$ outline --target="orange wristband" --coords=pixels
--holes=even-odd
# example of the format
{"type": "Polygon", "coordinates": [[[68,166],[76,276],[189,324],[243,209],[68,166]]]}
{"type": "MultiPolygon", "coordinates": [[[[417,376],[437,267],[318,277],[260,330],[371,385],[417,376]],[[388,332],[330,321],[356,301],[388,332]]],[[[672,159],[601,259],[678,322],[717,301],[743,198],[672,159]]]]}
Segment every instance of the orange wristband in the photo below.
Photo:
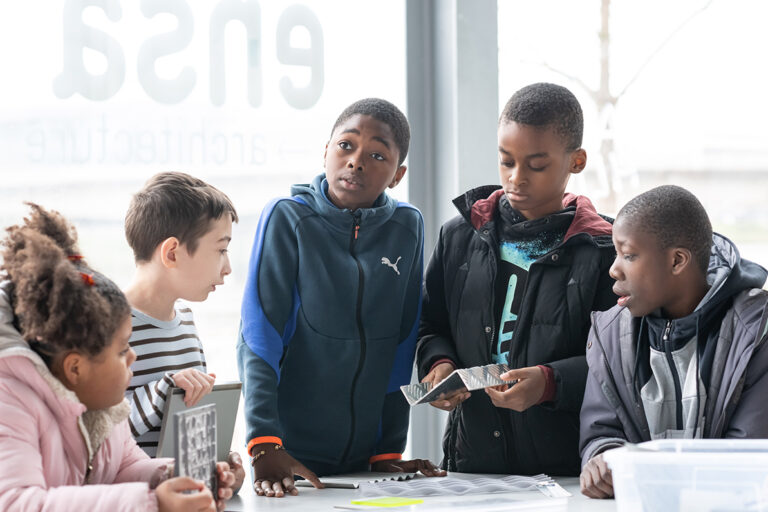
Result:
{"type": "Polygon", "coordinates": [[[252,456],[251,451],[253,447],[258,444],[267,443],[273,443],[282,446],[283,444],[282,440],[278,437],[272,436],[261,436],[263,437],[258,437],[251,439],[247,446],[247,453],[252,456]]]}
{"type": "Polygon", "coordinates": [[[381,454],[370,457],[369,462],[371,464],[379,461],[388,460],[402,460],[402,454],[394,453],[389,453],[387,454],[381,454]]]}

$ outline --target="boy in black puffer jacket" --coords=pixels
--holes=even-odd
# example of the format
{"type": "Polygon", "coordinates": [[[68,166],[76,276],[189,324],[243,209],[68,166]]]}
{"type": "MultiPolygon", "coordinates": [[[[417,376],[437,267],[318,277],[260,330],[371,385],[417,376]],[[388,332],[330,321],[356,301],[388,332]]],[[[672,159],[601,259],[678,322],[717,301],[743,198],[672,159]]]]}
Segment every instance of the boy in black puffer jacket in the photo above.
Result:
{"type": "Polygon", "coordinates": [[[509,389],[457,393],[431,404],[451,412],[444,440],[444,468],[452,471],[492,473],[575,475],[579,474],[579,415],[587,373],[585,350],[591,311],[609,309],[616,301],[608,271],[615,254],[611,238],[611,224],[597,213],[588,198],[564,193],[570,176],[584,170],[587,152],[581,148],[583,117],[579,102],[567,88],[541,82],[521,89],[509,100],[501,116],[498,131],[501,186],[488,186],[471,190],[453,201],[461,214],[445,224],[426,272],[417,361],[421,381],[439,382],[454,369],[494,363],[507,363],[514,369],[501,377],[519,382],[509,389]]]}

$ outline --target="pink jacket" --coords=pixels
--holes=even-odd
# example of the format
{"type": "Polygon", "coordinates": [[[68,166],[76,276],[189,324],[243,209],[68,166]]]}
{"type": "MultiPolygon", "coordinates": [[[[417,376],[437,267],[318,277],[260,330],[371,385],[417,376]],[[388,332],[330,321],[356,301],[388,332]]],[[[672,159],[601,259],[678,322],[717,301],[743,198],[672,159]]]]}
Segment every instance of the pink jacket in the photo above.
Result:
{"type": "Polygon", "coordinates": [[[150,459],[135,443],[126,420],[131,410],[127,401],[102,411],[88,411],[75,395],[53,376],[38,355],[30,349],[12,325],[12,314],[6,294],[0,290],[0,461],[0,511],[76,511],[89,510],[114,512],[131,511],[157,511],[157,503],[153,488],[161,479],[172,459],[150,459]]]}

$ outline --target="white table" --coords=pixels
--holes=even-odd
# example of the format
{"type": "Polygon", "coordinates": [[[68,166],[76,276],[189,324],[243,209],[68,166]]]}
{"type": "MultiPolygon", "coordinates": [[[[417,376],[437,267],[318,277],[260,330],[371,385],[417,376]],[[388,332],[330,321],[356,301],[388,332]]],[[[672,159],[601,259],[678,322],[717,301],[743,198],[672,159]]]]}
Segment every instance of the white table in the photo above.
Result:
{"type": "MultiPolygon", "coordinates": [[[[616,512],[615,500],[592,500],[580,494],[578,478],[574,477],[554,478],[564,488],[573,496],[553,502],[557,498],[548,498],[538,491],[532,491],[509,493],[481,494],[447,497],[425,497],[423,505],[416,505],[391,509],[375,507],[367,507],[372,512],[390,510],[401,512],[418,512],[424,509],[426,504],[450,501],[457,502],[477,502],[488,505],[502,503],[511,505],[525,501],[537,500],[541,502],[542,507],[537,507],[532,502],[532,507],[525,510],[541,510],[547,512],[591,512],[595,511],[616,512]]],[[[317,511],[344,512],[333,506],[349,506],[352,500],[362,498],[359,490],[300,488],[298,496],[288,496],[281,498],[257,497],[251,487],[245,483],[239,495],[229,501],[226,511],[239,511],[274,510],[312,512],[317,511]]],[[[445,478],[470,478],[478,475],[470,475],[458,473],[453,473],[445,478]]],[[[500,478],[506,475],[482,475],[484,476],[500,478]]],[[[446,505],[442,510],[450,510],[446,505]]],[[[456,507],[457,511],[464,507],[456,507]]]]}

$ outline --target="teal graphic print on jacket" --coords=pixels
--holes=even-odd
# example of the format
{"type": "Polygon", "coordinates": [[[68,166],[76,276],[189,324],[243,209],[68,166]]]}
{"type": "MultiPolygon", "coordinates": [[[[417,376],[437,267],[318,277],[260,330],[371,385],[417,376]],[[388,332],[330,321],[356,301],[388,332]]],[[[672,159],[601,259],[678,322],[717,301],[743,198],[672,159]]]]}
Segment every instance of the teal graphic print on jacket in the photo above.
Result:
{"type": "Polygon", "coordinates": [[[548,231],[540,233],[536,238],[526,240],[504,241],[500,242],[500,260],[499,279],[502,286],[506,283],[506,294],[499,297],[503,301],[497,340],[493,349],[493,358],[495,363],[507,363],[507,357],[510,347],[529,270],[532,263],[560,244],[564,233],[559,230],[555,232],[548,231]]]}

